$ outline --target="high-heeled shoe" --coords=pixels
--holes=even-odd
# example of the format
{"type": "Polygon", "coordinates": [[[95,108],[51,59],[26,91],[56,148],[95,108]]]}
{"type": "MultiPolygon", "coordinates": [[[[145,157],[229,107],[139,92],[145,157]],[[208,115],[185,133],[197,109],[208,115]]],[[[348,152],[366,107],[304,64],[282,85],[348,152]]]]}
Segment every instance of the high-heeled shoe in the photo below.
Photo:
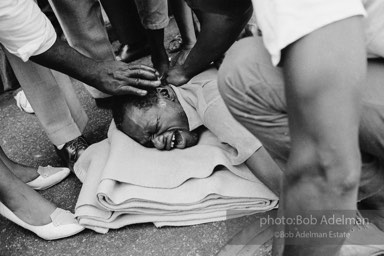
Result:
{"type": "Polygon", "coordinates": [[[43,190],[53,186],[59,183],[60,182],[70,174],[70,170],[67,168],[61,168],[53,167],[48,165],[47,167],[43,167],[39,166],[37,171],[40,175],[35,179],[27,183],[26,184],[35,190],[43,190]]]}
{"type": "Polygon", "coordinates": [[[63,238],[71,236],[76,234],[84,230],[83,226],[79,225],[74,216],[71,212],[58,208],[50,215],[52,222],[46,225],[38,226],[31,225],[23,221],[7,208],[4,204],[0,202],[0,214],[9,220],[22,227],[34,233],[38,236],[46,240],[54,240],[63,238]]]}

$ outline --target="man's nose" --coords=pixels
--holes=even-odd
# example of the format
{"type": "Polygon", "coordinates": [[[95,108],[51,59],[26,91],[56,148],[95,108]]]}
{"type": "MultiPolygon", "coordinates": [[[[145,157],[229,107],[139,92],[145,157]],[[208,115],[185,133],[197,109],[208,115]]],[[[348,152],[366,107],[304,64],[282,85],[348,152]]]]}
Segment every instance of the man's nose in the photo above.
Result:
{"type": "Polygon", "coordinates": [[[156,136],[152,138],[152,142],[155,148],[159,149],[160,150],[161,150],[165,148],[165,139],[163,135],[158,135],[160,136],[156,136]]]}

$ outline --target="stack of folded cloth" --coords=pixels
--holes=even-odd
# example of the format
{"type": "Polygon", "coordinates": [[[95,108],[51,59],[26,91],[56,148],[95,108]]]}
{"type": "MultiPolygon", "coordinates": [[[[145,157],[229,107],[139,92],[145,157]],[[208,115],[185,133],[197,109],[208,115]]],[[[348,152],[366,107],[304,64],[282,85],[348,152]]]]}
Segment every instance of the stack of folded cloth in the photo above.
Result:
{"type": "Polygon", "coordinates": [[[227,145],[222,145],[210,131],[204,131],[197,146],[182,150],[162,151],[143,147],[116,129],[112,122],[107,139],[91,146],[82,155],[75,166],[75,173],[83,183],[76,207],[76,215],[82,225],[97,232],[106,233],[110,228],[115,229],[132,224],[152,222],[158,227],[165,226],[184,226],[229,219],[271,210],[276,207],[278,198],[263,184],[253,175],[245,165],[232,166],[227,158],[225,153],[231,152],[227,145]]]}

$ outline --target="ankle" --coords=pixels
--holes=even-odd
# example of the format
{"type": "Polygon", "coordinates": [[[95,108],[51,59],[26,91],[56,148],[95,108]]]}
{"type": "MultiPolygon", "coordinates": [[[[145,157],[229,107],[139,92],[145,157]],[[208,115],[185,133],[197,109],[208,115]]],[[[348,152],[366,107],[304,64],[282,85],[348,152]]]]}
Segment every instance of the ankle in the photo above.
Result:
{"type": "Polygon", "coordinates": [[[56,206],[42,197],[36,192],[28,187],[29,186],[23,185],[25,186],[19,186],[17,192],[9,193],[13,195],[7,198],[2,198],[2,201],[7,208],[23,221],[31,225],[36,225],[38,226],[47,224],[51,221],[50,216],[56,208],[56,206]]]}

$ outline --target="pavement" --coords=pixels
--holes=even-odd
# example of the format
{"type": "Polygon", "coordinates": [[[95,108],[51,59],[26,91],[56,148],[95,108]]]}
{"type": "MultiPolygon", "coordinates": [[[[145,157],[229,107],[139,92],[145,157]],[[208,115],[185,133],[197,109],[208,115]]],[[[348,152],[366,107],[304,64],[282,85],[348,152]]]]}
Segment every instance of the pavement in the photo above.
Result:
{"type": "MultiPolygon", "coordinates": [[[[76,236],[56,241],[45,241],[0,216],[0,256],[10,256],[31,255],[35,256],[42,255],[167,255],[215,255],[230,239],[244,228],[255,222],[260,215],[245,217],[231,220],[184,227],[169,227],[157,228],[152,224],[131,225],[117,230],[111,230],[105,235],[99,234],[87,229],[76,236]]],[[[0,95],[0,144],[11,159],[23,164],[33,166],[46,165],[61,166],[62,164],[47,136],[41,128],[35,115],[22,112],[18,109],[12,96],[12,91],[0,95]]],[[[84,134],[90,143],[94,143],[106,138],[106,133],[111,120],[111,114],[109,110],[99,109],[82,84],[77,81],[73,80],[73,84],[83,106],[89,117],[89,122],[84,134]]],[[[40,193],[59,207],[73,211],[82,185],[72,173],[68,178],[59,184],[40,193]]],[[[166,32],[165,46],[176,35],[177,31],[173,20],[166,32]]],[[[264,247],[252,255],[270,255],[264,247]]],[[[136,62],[150,65],[150,58],[146,57],[136,62]]]]}

